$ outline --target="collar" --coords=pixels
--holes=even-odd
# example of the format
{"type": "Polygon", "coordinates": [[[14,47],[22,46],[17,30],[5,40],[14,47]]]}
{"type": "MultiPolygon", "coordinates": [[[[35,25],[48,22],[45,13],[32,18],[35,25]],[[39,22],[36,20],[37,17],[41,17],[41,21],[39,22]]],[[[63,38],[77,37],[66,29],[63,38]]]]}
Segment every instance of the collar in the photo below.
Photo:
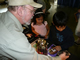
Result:
{"type": "Polygon", "coordinates": [[[13,20],[14,20],[20,31],[21,30],[23,33],[23,29],[21,23],[19,21],[11,12],[7,11],[7,13],[12,19],[13,20]]]}

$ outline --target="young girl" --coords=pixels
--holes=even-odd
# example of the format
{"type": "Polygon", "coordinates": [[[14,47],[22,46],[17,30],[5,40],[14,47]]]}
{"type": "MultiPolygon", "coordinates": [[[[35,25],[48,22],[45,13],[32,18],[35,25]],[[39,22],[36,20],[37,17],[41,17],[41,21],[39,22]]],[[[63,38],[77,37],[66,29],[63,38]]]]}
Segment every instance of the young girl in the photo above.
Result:
{"type": "Polygon", "coordinates": [[[42,38],[46,39],[48,38],[49,30],[49,29],[47,21],[44,21],[44,13],[42,12],[36,12],[38,13],[34,13],[36,14],[34,15],[32,23],[31,24],[33,34],[34,33],[39,37],[44,37],[42,38]]]}

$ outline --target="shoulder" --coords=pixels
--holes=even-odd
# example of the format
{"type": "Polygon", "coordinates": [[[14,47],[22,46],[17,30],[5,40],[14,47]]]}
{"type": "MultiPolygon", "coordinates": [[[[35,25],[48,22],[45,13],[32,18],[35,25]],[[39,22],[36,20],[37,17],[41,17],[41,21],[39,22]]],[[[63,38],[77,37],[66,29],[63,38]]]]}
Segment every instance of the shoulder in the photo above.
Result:
{"type": "Polygon", "coordinates": [[[70,34],[70,33],[73,34],[72,29],[71,31],[71,27],[70,29],[67,25],[65,31],[70,34]]]}
{"type": "Polygon", "coordinates": [[[70,29],[67,25],[66,28],[66,29],[70,31],[72,31],[71,28],[70,29]]]}
{"type": "Polygon", "coordinates": [[[54,25],[52,24],[50,27],[50,31],[55,31],[56,29],[54,25]]]}
{"type": "Polygon", "coordinates": [[[44,21],[44,24],[47,25],[48,24],[47,21],[44,21]]]}
{"type": "Polygon", "coordinates": [[[33,23],[32,21],[31,26],[33,26],[34,22],[33,23]]]}

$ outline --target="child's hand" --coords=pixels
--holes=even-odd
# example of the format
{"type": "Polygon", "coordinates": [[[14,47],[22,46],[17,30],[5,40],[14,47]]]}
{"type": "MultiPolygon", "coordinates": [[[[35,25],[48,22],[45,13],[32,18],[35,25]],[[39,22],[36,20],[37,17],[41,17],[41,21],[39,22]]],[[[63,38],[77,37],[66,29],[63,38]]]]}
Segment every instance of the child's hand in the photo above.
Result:
{"type": "Polygon", "coordinates": [[[61,47],[62,46],[55,46],[54,49],[56,49],[58,51],[62,50],[61,47]]]}
{"type": "Polygon", "coordinates": [[[66,54],[66,56],[70,56],[71,54],[66,50],[62,50],[58,52],[57,55],[60,56],[58,55],[63,54],[64,51],[66,54]]]}

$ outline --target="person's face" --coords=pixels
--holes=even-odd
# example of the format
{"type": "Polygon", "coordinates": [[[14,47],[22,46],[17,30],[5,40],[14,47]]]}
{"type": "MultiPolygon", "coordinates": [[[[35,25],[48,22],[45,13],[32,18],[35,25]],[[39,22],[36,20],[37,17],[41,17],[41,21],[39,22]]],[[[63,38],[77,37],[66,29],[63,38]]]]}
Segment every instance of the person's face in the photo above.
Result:
{"type": "Polygon", "coordinates": [[[27,4],[24,8],[23,21],[25,23],[29,23],[30,25],[31,20],[34,15],[35,10],[34,9],[32,6],[28,5],[27,4]]]}
{"type": "Polygon", "coordinates": [[[38,24],[42,24],[43,20],[43,16],[42,16],[38,18],[36,18],[36,23],[38,24]]]}
{"type": "Polygon", "coordinates": [[[60,27],[55,26],[58,31],[62,31],[67,27],[65,26],[58,26],[60,27]]]}

